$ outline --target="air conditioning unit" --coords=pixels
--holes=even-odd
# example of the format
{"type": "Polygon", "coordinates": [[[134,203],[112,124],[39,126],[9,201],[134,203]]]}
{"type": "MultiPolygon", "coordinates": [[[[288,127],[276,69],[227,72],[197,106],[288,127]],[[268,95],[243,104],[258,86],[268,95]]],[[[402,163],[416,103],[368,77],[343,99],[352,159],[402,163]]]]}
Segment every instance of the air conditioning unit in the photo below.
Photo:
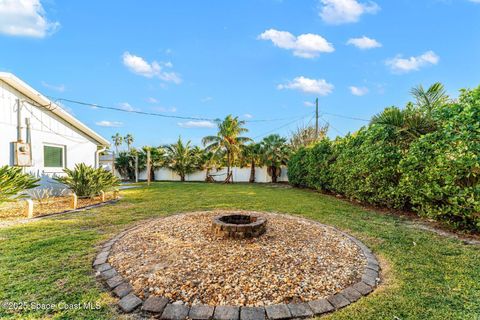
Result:
{"type": "Polygon", "coordinates": [[[14,165],[17,166],[24,166],[22,167],[32,166],[32,162],[31,149],[30,144],[22,142],[15,142],[13,143],[14,153],[14,165]]]}

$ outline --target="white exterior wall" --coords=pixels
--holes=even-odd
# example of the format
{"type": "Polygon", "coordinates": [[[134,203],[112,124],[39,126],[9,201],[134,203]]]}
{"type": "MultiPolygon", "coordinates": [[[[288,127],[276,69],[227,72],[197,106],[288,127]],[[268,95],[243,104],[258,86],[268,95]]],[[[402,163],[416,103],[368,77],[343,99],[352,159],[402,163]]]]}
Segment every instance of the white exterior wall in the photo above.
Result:
{"type": "Polygon", "coordinates": [[[95,166],[96,158],[97,143],[92,140],[52,113],[43,108],[39,108],[27,102],[27,98],[4,82],[0,81],[0,166],[5,165],[13,165],[14,157],[12,142],[17,141],[17,99],[24,100],[22,107],[22,137],[25,142],[26,134],[25,118],[30,118],[31,125],[32,167],[24,167],[24,171],[43,178],[42,180],[43,184],[47,183],[52,175],[58,174],[62,173],[63,168],[44,168],[43,149],[44,144],[50,144],[64,147],[64,167],[72,168],[78,163],[84,163],[88,165],[95,166]]]}
{"type": "MultiPolygon", "coordinates": [[[[180,181],[180,176],[174,172],[167,168],[162,168],[155,170],[155,181],[180,181]]],[[[250,167],[242,168],[234,167],[232,170],[234,182],[248,182],[250,177],[250,167]]],[[[255,172],[255,182],[260,183],[266,183],[271,182],[271,177],[268,175],[266,167],[256,167],[255,172]]],[[[185,181],[205,181],[206,174],[206,170],[198,171],[185,176],[185,181]]],[[[219,172],[212,169],[210,173],[216,181],[221,182],[225,179],[227,170],[226,168],[222,168],[219,172]]],[[[278,179],[278,182],[288,182],[287,171],[287,167],[282,167],[281,175],[278,179]]],[[[139,180],[147,180],[146,172],[145,170],[139,173],[139,180]]]]}

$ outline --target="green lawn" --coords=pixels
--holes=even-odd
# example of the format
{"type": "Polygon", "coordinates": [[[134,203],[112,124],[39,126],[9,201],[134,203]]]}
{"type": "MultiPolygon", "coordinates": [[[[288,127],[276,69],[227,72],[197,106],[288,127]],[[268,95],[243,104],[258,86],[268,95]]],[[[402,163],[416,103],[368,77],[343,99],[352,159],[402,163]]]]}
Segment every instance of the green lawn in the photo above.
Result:
{"type": "Polygon", "coordinates": [[[331,197],[304,190],[281,188],[265,185],[252,185],[240,184],[230,185],[191,183],[156,183],[148,188],[126,190],[122,192],[124,197],[119,203],[88,211],[54,217],[27,224],[0,229],[0,317],[28,319],[48,318],[59,319],[109,319],[121,317],[115,311],[114,300],[95,280],[91,265],[97,246],[127,227],[144,219],[176,212],[217,209],[246,209],[283,212],[305,216],[339,228],[357,237],[372,249],[382,262],[384,282],[374,293],[358,302],[327,317],[335,319],[480,319],[480,248],[476,246],[467,246],[456,240],[445,238],[430,232],[414,229],[399,218],[368,211],[331,197]],[[98,309],[47,310],[30,308],[14,311],[1,306],[6,302],[31,302],[45,304],[64,304],[87,303],[98,304],[98,309]]]}

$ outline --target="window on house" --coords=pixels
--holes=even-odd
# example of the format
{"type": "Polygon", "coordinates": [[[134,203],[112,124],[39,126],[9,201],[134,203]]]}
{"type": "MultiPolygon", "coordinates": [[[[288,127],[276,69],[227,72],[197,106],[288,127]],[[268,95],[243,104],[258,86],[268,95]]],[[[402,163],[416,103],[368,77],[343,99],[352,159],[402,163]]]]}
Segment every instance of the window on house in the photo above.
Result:
{"type": "Polygon", "coordinates": [[[44,148],[44,167],[64,167],[64,147],[57,146],[53,146],[45,145],[44,148]]]}

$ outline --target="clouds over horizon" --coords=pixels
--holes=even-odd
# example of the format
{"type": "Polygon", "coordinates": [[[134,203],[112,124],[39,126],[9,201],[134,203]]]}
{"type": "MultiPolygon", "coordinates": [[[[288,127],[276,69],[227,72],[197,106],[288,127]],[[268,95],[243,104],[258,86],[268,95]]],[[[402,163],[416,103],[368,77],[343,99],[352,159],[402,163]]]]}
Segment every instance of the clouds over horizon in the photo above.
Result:
{"type": "Polygon", "coordinates": [[[320,35],[309,33],[296,36],[287,31],[281,31],[274,29],[268,29],[258,36],[258,39],[263,40],[270,40],[277,47],[288,50],[292,50],[295,56],[305,58],[316,58],[322,53],[330,53],[335,50],[332,44],[320,35]]]}
{"type": "Polygon", "coordinates": [[[325,79],[313,79],[307,78],[303,76],[299,76],[288,82],[284,84],[277,85],[277,89],[282,90],[286,89],[303,91],[301,92],[312,94],[317,94],[323,96],[325,96],[333,92],[334,86],[326,81],[325,79]]]}
{"type": "Polygon", "coordinates": [[[374,14],[380,11],[380,7],[376,3],[372,1],[366,2],[360,2],[356,0],[320,0],[320,10],[319,14],[323,21],[328,24],[336,25],[350,23],[354,23],[359,21],[361,16],[365,14],[374,14]]]}
{"type": "Polygon", "coordinates": [[[60,22],[53,22],[48,20],[44,9],[39,0],[2,0],[0,3],[0,33],[12,36],[18,36],[38,38],[43,38],[48,35],[54,33],[60,26],[60,22]]]}
{"type": "Polygon", "coordinates": [[[398,55],[392,59],[388,59],[385,63],[390,69],[393,73],[400,74],[416,71],[423,67],[430,66],[438,64],[440,57],[434,52],[430,50],[418,56],[412,56],[408,58],[404,58],[400,55],[398,55]]]}
{"type": "Polygon", "coordinates": [[[210,121],[204,120],[193,120],[189,121],[183,122],[178,122],[177,125],[183,128],[215,128],[216,126],[216,124],[210,121]]]}
{"type": "Polygon", "coordinates": [[[120,127],[124,124],[121,122],[115,121],[101,120],[103,121],[96,122],[94,123],[98,126],[105,127],[120,127]]]}
{"type": "Polygon", "coordinates": [[[351,93],[352,94],[356,96],[362,96],[366,95],[369,91],[370,90],[366,87],[364,87],[350,86],[349,89],[351,93]]]}
{"type": "Polygon", "coordinates": [[[122,59],[123,63],[131,72],[144,77],[151,78],[157,78],[166,82],[171,82],[179,85],[182,81],[180,75],[175,72],[165,70],[173,67],[173,64],[170,62],[161,62],[153,61],[149,63],[143,58],[139,56],[132,54],[128,52],[124,52],[122,59]]]}
{"type": "Polygon", "coordinates": [[[363,37],[355,38],[351,38],[347,41],[347,45],[352,45],[362,50],[364,50],[382,47],[382,44],[376,40],[365,36],[361,36],[363,37]]]}

